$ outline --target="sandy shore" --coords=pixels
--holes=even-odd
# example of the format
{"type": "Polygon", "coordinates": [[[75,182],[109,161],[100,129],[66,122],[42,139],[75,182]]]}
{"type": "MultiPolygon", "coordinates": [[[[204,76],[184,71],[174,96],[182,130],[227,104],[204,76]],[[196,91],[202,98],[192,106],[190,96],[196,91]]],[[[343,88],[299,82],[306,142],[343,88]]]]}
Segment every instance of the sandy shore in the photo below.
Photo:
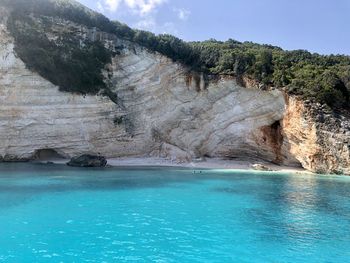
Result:
{"type": "Polygon", "coordinates": [[[159,158],[138,158],[122,158],[108,159],[108,163],[109,165],[118,167],[123,166],[152,166],[175,167],[191,168],[202,169],[222,169],[245,170],[254,170],[252,166],[255,164],[261,164],[267,167],[273,171],[283,172],[304,173],[310,173],[302,168],[295,167],[281,166],[276,165],[271,163],[259,161],[245,160],[234,160],[212,159],[207,159],[203,161],[195,161],[187,163],[180,163],[173,161],[165,159],[159,158]]]}
{"type": "MultiPolygon", "coordinates": [[[[304,169],[296,167],[280,166],[270,163],[259,160],[241,160],[237,159],[233,160],[216,159],[212,159],[208,158],[204,160],[193,161],[186,163],[180,163],[178,162],[160,158],[142,157],[129,157],[127,158],[116,158],[108,159],[108,165],[115,167],[152,167],[156,166],[163,167],[179,167],[184,168],[207,169],[217,169],[240,170],[255,170],[252,166],[255,164],[261,164],[268,168],[272,171],[294,173],[312,173],[304,169]]],[[[54,160],[43,160],[40,162],[50,162],[58,164],[65,164],[70,160],[62,159],[56,159],[54,160]]]]}

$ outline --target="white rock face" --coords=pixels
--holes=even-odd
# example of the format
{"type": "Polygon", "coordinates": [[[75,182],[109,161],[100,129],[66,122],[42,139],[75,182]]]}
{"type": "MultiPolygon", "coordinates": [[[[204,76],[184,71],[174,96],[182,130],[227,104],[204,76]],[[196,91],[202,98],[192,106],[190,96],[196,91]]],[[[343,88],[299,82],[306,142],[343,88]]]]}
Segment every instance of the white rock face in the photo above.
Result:
{"type": "Polygon", "coordinates": [[[265,92],[239,86],[234,79],[220,79],[206,84],[203,79],[190,75],[185,68],[160,55],[150,53],[140,48],[125,50],[125,54],[114,59],[112,83],[126,110],[120,107],[107,98],[99,96],[83,96],[60,92],[56,86],[27,69],[22,61],[15,56],[13,40],[6,30],[3,20],[0,30],[0,155],[9,159],[21,159],[32,158],[36,151],[42,149],[53,149],[63,155],[68,157],[87,152],[100,153],[108,157],[157,155],[179,160],[205,155],[215,157],[258,157],[270,160],[275,160],[274,150],[270,147],[262,147],[254,140],[254,135],[261,127],[268,126],[283,118],[285,106],[284,97],[280,91],[265,92]]]}
{"type": "Polygon", "coordinates": [[[26,68],[22,61],[17,58],[13,50],[14,44],[3,24],[0,27],[0,156],[10,159],[22,159],[31,158],[38,149],[54,149],[59,153],[68,157],[84,152],[91,152],[112,153],[116,135],[124,133],[122,129],[114,125],[113,120],[118,114],[118,107],[107,98],[96,96],[83,96],[60,92],[57,87],[26,68]]]}
{"type": "Polygon", "coordinates": [[[278,90],[265,92],[254,89],[244,88],[238,85],[234,79],[221,79],[205,84],[203,78],[194,76],[189,73],[181,66],[160,55],[152,54],[145,50],[139,48],[131,51],[126,50],[125,55],[116,57],[113,64],[114,74],[112,81],[115,85],[115,91],[122,100],[134,124],[135,140],[139,140],[138,145],[146,142],[146,149],[150,149],[150,145],[158,146],[153,142],[164,143],[177,147],[191,156],[231,157],[240,157],[244,156],[264,158],[275,160],[275,155],[271,147],[263,149],[256,143],[253,136],[261,127],[269,126],[283,118],[285,107],[284,95],[278,90]]]}
{"type": "MultiPolygon", "coordinates": [[[[320,124],[303,101],[293,97],[289,97],[279,90],[265,91],[239,85],[234,78],[222,77],[210,81],[161,55],[150,52],[134,44],[119,39],[115,36],[66,21],[60,20],[55,24],[53,32],[69,29],[83,39],[101,40],[110,48],[124,46],[122,54],[116,56],[110,66],[111,77],[106,78],[106,83],[115,94],[114,103],[108,97],[98,96],[85,96],[62,92],[54,85],[28,69],[16,55],[14,49],[14,41],[6,29],[7,11],[0,8],[0,160],[25,160],[54,151],[65,157],[70,157],[85,153],[99,154],[109,157],[149,156],[165,158],[181,163],[203,157],[260,159],[293,166],[301,165],[308,170],[322,172],[333,172],[350,174],[350,134],[349,130],[350,124],[344,115],[344,120],[337,120],[327,117],[325,123],[337,123],[337,125],[320,124]],[[328,128],[337,126],[336,131],[328,128]]],[[[56,33],[48,32],[48,38],[56,39],[56,33]]],[[[320,110],[314,110],[320,116],[320,110]]]]}

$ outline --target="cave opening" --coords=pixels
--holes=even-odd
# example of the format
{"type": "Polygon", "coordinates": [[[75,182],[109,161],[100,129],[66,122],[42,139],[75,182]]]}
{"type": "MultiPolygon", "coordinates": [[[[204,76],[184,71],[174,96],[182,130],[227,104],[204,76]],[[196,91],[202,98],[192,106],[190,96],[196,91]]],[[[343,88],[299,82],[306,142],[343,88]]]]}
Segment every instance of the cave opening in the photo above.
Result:
{"type": "Polygon", "coordinates": [[[284,139],[283,137],[281,121],[278,120],[271,124],[272,125],[262,127],[261,132],[262,130],[262,141],[265,145],[269,146],[272,150],[275,156],[275,158],[272,162],[277,164],[281,164],[283,162],[282,147],[284,139]]]}
{"type": "Polygon", "coordinates": [[[53,149],[38,149],[40,150],[36,150],[33,156],[33,159],[39,161],[44,161],[62,159],[66,159],[66,157],[62,154],[60,154],[57,150],[53,149]]]}

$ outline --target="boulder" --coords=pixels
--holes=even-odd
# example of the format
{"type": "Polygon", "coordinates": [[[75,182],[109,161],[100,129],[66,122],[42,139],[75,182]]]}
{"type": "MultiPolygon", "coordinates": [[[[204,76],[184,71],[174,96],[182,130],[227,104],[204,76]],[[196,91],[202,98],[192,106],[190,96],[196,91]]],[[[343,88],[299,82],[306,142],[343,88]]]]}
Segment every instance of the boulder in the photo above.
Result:
{"type": "Polygon", "coordinates": [[[85,154],[77,157],[73,157],[67,164],[68,166],[79,167],[104,167],[107,165],[107,161],[105,157],[101,156],[89,155],[90,154],[85,154]]]}

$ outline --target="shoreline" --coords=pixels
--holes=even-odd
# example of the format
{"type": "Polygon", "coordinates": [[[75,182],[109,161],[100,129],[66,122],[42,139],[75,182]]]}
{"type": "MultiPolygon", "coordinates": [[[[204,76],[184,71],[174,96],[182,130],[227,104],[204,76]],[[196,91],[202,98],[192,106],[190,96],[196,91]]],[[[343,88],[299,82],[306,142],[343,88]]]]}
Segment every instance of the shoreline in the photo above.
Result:
{"type": "Polygon", "coordinates": [[[276,172],[299,173],[313,173],[308,171],[303,168],[286,166],[281,166],[259,160],[239,160],[241,159],[230,160],[210,158],[202,161],[182,162],[171,161],[171,160],[160,158],[142,158],[135,157],[137,158],[116,158],[108,159],[108,165],[114,167],[118,167],[125,166],[123,167],[134,166],[134,167],[141,166],[145,167],[149,166],[170,167],[190,168],[201,169],[209,169],[232,170],[259,171],[259,170],[253,168],[253,165],[260,164],[272,170],[268,172],[276,172]]]}
{"type": "MultiPolygon", "coordinates": [[[[300,174],[313,174],[312,172],[308,171],[301,167],[281,166],[271,163],[260,160],[237,159],[233,160],[229,160],[212,158],[208,158],[204,160],[201,160],[189,162],[178,162],[163,158],[143,157],[124,157],[122,158],[108,158],[107,161],[108,161],[107,166],[114,167],[175,167],[184,168],[207,169],[233,170],[256,171],[262,171],[253,168],[253,165],[260,164],[270,169],[271,170],[267,172],[280,172],[300,174]]],[[[43,163],[66,164],[70,159],[49,159],[37,161],[43,163]]]]}

